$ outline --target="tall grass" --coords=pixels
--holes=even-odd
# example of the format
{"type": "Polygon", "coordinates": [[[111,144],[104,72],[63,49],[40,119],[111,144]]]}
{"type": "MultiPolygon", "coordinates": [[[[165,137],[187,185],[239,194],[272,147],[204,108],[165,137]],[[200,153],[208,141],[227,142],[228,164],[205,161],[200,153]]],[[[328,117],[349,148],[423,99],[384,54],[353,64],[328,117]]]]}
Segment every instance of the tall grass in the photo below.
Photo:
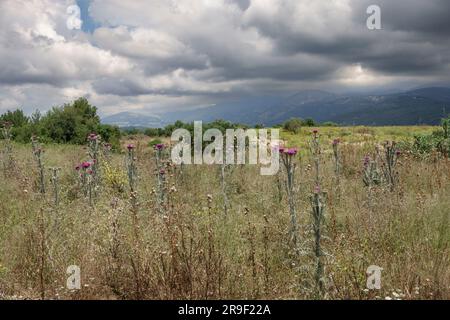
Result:
{"type": "MultiPolygon", "coordinates": [[[[133,166],[139,177],[131,183],[137,199],[130,198],[130,188],[117,187],[107,176],[128,177],[124,159],[128,153],[125,146],[123,154],[108,154],[108,173],[99,174],[100,187],[94,201],[90,202],[80,183],[80,172],[74,169],[76,165],[86,160],[82,147],[74,146],[45,145],[45,166],[57,169],[58,205],[55,209],[55,192],[41,193],[34,187],[38,172],[34,168],[34,160],[30,145],[11,145],[17,171],[3,176],[0,188],[0,296],[9,299],[29,298],[34,299],[224,299],[305,299],[316,298],[303,284],[307,277],[314,278],[318,270],[305,267],[313,261],[304,256],[293,262],[290,243],[292,226],[291,205],[295,208],[298,226],[298,241],[312,246],[303,249],[313,252],[314,230],[311,217],[312,199],[311,189],[319,180],[321,193],[326,193],[326,212],[333,213],[333,218],[321,220],[321,227],[327,228],[320,238],[321,261],[319,283],[325,299],[450,299],[450,239],[448,215],[450,211],[450,161],[442,157],[426,160],[415,158],[405,154],[399,155],[395,169],[399,177],[393,190],[386,184],[371,184],[371,205],[367,206],[367,190],[364,186],[362,163],[365,155],[376,151],[377,141],[368,140],[365,144],[348,143],[342,135],[339,150],[339,201],[335,201],[336,165],[331,142],[341,131],[321,131],[320,178],[307,165],[315,166],[314,157],[301,140],[296,169],[293,173],[293,193],[279,186],[277,177],[259,176],[259,167],[246,165],[226,172],[227,215],[224,211],[223,181],[220,174],[221,168],[213,166],[184,166],[182,179],[177,179],[177,168],[167,163],[155,162],[155,149],[141,147],[134,149],[133,166]],[[366,270],[372,264],[383,268],[381,290],[366,290],[366,270]],[[82,290],[69,290],[65,287],[67,266],[76,265],[81,268],[82,290]],[[161,204],[159,192],[164,192],[164,214],[161,214],[161,204]],[[164,180],[158,188],[160,169],[164,169],[164,180]]],[[[51,185],[52,173],[44,178],[51,185]]]]}

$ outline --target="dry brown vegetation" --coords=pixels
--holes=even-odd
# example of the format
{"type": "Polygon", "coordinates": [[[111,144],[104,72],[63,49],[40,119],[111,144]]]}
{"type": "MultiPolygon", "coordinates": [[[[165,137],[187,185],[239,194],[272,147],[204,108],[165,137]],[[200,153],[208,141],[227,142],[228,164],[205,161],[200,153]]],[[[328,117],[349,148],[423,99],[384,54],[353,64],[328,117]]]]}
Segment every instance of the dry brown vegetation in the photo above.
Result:
{"type": "MultiPolygon", "coordinates": [[[[296,157],[294,197],[298,216],[299,250],[294,250],[289,240],[290,219],[283,172],[276,176],[260,176],[258,167],[250,165],[227,167],[225,171],[225,190],[229,205],[225,215],[220,166],[185,166],[181,169],[165,161],[164,202],[158,204],[157,172],[154,150],[142,143],[136,143],[135,153],[138,179],[136,193],[130,194],[124,160],[126,153],[100,157],[100,184],[91,204],[82,192],[75,165],[88,158],[83,147],[58,145],[45,146],[44,159],[46,180],[46,194],[39,193],[38,171],[29,145],[13,145],[13,166],[2,169],[0,187],[0,297],[10,299],[250,299],[386,299],[450,299],[450,236],[448,219],[450,211],[450,160],[437,155],[422,160],[403,153],[398,162],[399,183],[393,191],[382,185],[368,189],[362,182],[362,167],[364,156],[375,151],[375,142],[370,141],[361,145],[343,143],[341,149],[341,171],[338,184],[335,176],[331,140],[324,138],[321,142],[323,150],[320,160],[322,188],[326,202],[323,237],[325,290],[318,293],[314,286],[314,257],[312,253],[313,238],[310,196],[314,187],[313,159],[307,150],[296,157]],[[381,290],[366,290],[366,270],[372,264],[383,268],[381,290]],[[82,289],[70,291],[66,287],[66,268],[71,265],[81,266],[82,289]],[[49,181],[49,167],[62,167],[59,176],[59,204],[55,205],[52,186],[49,181]],[[110,168],[106,171],[104,165],[107,160],[110,168]]],[[[336,128],[335,137],[340,137],[336,128]]]]}

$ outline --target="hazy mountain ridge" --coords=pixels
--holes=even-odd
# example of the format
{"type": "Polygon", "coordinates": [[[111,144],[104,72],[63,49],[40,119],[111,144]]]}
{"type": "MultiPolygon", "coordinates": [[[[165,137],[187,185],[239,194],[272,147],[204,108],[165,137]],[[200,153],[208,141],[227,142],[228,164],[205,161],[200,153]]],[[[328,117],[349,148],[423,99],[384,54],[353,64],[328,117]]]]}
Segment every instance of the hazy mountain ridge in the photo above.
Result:
{"type": "Polygon", "coordinates": [[[116,125],[120,127],[159,127],[165,124],[159,116],[155,115],[147,115],[139,113],[131,112],[122,112],[113,115],[102,118],[102,123],[113,125],[116,125]]]}
{"type": "Polygon", "coordinates": [[[311,118],[318,122],[330,121],[345,125],[412,125],[427,124],[434,125],[439,123],[441,118],[450,113],[450,88],[444,87],[429,87],[391,94],[379,95],[341,95],[319,90],[308,90],[299,92],[287,97],[256,97],[233,101],[220,103],[215,106],[187,111],[171,112],[153,116],[139,115],[125,112],[104,118],[103,122],[123,126],[146,126],[145,123],[150,123],[152,127],[164,125],[179,120],[190,122],[195,120],[210,121],[220,119],[253,125],[262,124],[269,126],[281,123],[292,117],[311,118]]]}

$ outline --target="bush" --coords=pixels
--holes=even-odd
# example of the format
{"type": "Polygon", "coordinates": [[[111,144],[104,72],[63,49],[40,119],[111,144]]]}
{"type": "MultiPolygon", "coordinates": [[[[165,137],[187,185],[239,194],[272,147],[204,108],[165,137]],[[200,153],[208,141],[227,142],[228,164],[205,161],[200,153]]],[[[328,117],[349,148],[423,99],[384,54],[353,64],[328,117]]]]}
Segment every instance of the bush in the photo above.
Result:
{"type": "Polygon", "coordinates": [[[311,127],[316,126],[316,124],[314,120],[310,118],[309,118],[305,120],[304,119],[303,124],[304,126],[311,127]]]}
{"type": "Polygon", "coordinates": [[[442,120],[442,130],[435,131],[431,134],[427,135],[423,134],[414,136],[414,142],[412,148],[413,153],[420,155],[426,155],[434,151],[437,151],[446,156],[450,156],[450,143],[449,128],[450,118],[442,120]]]}
{"type": "Polygon", "coordinates": [[[303,124],[303,120],[299,118],[291,118],[283,124],[283,129],[287,131],[292,133],[297,134],[299,133],[303,124]]]}
{"type": "Polygon", "coordinates": [[[70,104],[66,104],[61,107],[55,107],[42,116],[37,111],[29,118],[25,116],[22,110],[10,111],[0,116],[0,120],[11,121],[14,125],[12,133],[14,140],[23,143],[29,143],[32,135],[39,135],[41,142],[47,142],[81,144],[86,143],[87,136],[93,132],[100,134],[104,141],[111,143],[114,146],[118,146],[120,137],[120,132],[118,128],[110,125],[102,125],[97,114],[97,108],[89,104],[88,100],[84,98],[80,98],[70,104]]]}

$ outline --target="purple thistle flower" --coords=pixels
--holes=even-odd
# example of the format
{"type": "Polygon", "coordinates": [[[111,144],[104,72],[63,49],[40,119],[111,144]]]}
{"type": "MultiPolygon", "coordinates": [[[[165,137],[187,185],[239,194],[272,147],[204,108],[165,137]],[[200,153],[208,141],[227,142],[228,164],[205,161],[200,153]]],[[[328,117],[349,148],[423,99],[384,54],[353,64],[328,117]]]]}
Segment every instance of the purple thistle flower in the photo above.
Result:
{"type": "Polygon", "coordinates": [[[290,148],[292,149],[288,149],[286,152],[288,155],[293,156],[297,154],[298,153],[298,149],[296,148],[290,148]]]}
{"type": "Polygon", "coordinates": [[[364,158],[364,167],[367,167],[368,166],[370,161],[370,158],[367,154],[364,158]]]}
{"type": "Polygon", "coordinates": [[[334,139],[332,144],[334,145],[332,146],[335,146],[339,144],[340,143],[340,139],[334,139]]]}
{"type": "Polygon", "coordinates": [[[81,165],[77,165],[75,168],[76,171],[79,171],[81,169],[81,165]]]}
{"type": "Polygon", "coordinates": [[[83,162],[82,164],[82,168],[86,169],[90,167],[92,165],[88,162],[83,162]]]}
{"type": "Polygon", "coordinates": [[[127,147],[128,150],[130,151],[134,149],[136,147],[132,144],[128,144],[127,147]]]}
{"type": "Polygon", "coordinates": [[[155,146],[155,150],[160,150],[164,149],[165,145],[164,147],[164,144],[156,144],[155,146]]]}

